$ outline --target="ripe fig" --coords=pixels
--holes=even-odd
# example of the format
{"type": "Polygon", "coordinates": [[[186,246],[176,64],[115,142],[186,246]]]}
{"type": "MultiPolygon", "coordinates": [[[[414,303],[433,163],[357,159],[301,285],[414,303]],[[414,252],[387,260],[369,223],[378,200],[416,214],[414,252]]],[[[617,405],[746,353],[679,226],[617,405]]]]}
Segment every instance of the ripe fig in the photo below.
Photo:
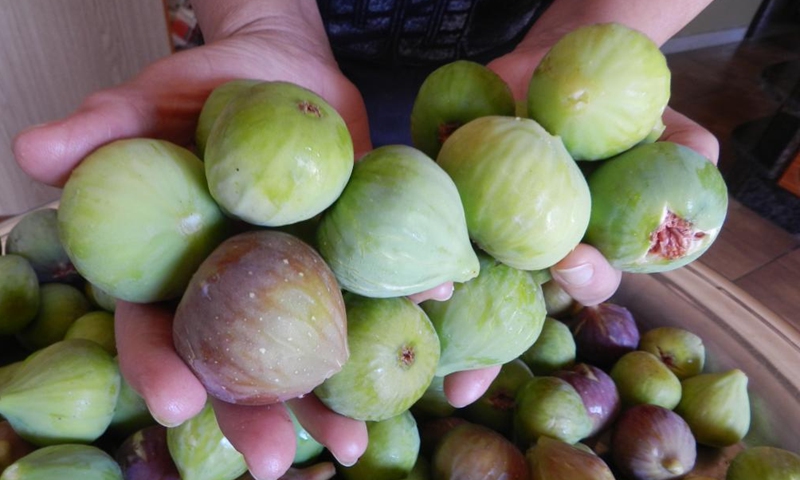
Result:
{"type": "Polygon", "coordinates": [[[332,273],[320,256],[309,246],[295,237],[278,231],[258,230],[238,234],[226,240],[204,261],[192,278],[176,310],[173,326],[173,339],[178,353],[212,395],[224,401],[243,404],[266,404],[293,398],[309,392],[327,378],[341,369],[348,357],[345,310],[341,292],[332,273]]]}
{"type": "Polygon", "coordinates": [[[575,340],[577,357],[590,364],[606,369],[610,367],[621,357],[637,348],[640,340],[640,333],[634,317],[627,308],[610,302],[605,302],[597,305],[582,307],[579,311],[564,320],[572,332],[575,340]]]}
{"type": "Polygon", "coordinates": [[[645,139],[659,121],[670,97],[670,72],[664,55],[656,44],[643,33],[618,23],[599,23],[578,28],[560,38],[539,63],[530,81],[527,96],[527,114],[546,128],[549,132],[562,138],[567,149],[576,160],[599,160],[621,153],[645,139]]]}
{"type": "Polygon", "coordinates": [[[576,344],[572,333],[565,323],[546,316],[541,333],[536,340],[520,357],[535,375],[548,375],[558,370],[573,365],[576,359],[576,344]]]}
{"type": "Polygon", "coordinates": [[[40,283],[58,282],[62,283],[75,284],[80,281],[80,276],[64,248],[58,232],[58,214],[56,208],[42,208],[23,215],[17,224],[10,231],[6,240],[6,255],[15,254],[23,257],[29,261],[35,272],[40,283]]]}
{"type": "Polygon", "coordinates": [[[449,281],[464,282],[478,275],[478,260],[469,239],[462,205],[456,187],[446,173],[432,160],[415,148],[399,145],[390,145],[376,148],[356,163],[351,179],[340,198],[321,218],[317,237],[319,250],[334,272],[343,289],[365,296],[378,298],[404,296],[427,290],[449,281]]]}
{"type": "Polygon", "coordinates": [[[420,399],[431,382],[440,356],[439,340],[433,326],[423,310],[406,297],[377,299],[348,294],[345,299],[347,316],[347,340],[351,355],[341,370],[326,380],[314,390],[317,397],[332,410],[346,416],[360,420],[381,421],[398,415],[407,410],[420,399]]]}
{"type": "Polygon", "coordinates": [[[67,443],[43,447],[19,459],[3,471],[0,480],[17,480],[21,479],[30,480],[76,479],[87,480],[123,480],[121,469],[115,460],[107,453],[96,446],[67,443]]]}
{"type": "Polygon", "coordinates": [[[611,377],[605,372],[599,368],[585,363],[579,363],[572,366],[556,371],[552,375],[567,381],[579,394],[592,421],[593,427],[589,436],[594,436],[608,428],[616,419],[621,407],[621,401],[616,385],[611,377]]]}
{"type": "Polygon", "coordinates": [[[202,260],[228,235],[228,223],[208,191],[202,162],[188,150],[165,141],[139,138],[115,141],[99,148],[84,159],[72,173],[64,188],[58,213],[59,234],[65,249],[76,268],[87,280],[114,297],[133,302],[149,302],[178,298],[202,260]]]}
{"type": "Polygon", "coordinates": [[[702,155],[684,146],[665,141],[636,146],[606,162],[590,175],[589,180],[592,201],[591,218],[586,234],[585,241],[600,250],[613,266],[627,272],[651,273],[671,270],[690,263],[704,253],[715,240],[726,217],[728,200],[727,187],[718,169],[702,155]]]}
{"type": "Polygon", "coordinates": [[[8,420],[19,435],[31,443],[41,446],[62,443],[90,443],[105,432],[112,419],[120,387],[119,369],[111,356],[101,347],[92,341],[80,339],[60,341],[31,354],[17,369],[0,391],[0,414],[8,420]]]}
{"type": "Polygon", "coordinates": [[[211,403],[209,401],[201,412],[178,426],[167,428],[167,446],[170,454],[183,480],[234,480],[248,469],[243,456],[234,448],[221,431],[217,422],[211,403]]]}
{"type": "Polygon", "coordinates": [[[91,311],[75,319],[64,334],[64,339],[77,338],[82,338],[93,341],[102,347],[113,356],[117,354],[114,330],[114,317],[112,313],[105,311],[91,311]]]}
{"type": "Polygon", "coordinates": [[[514,116],[516,107],[511,90],[501,77],[485,66],[476,62],[464,60],[458,60],[439,67],[428,75],[420,87],[412,107],[411,116],[411,137],[414,146],[435,159],[442,145],[452,132],[461,126],[476,118],[489,115],[514,116]]]}
{"type": "Polygon", "coordinates": [[[547,436],[573,444],[589,436],[594,426],[579,393],[567,381],[551,376],[543,376],[531,379],[520,388],[516,398],[517,406],[514,417],[514,429],[516,441],[526,449],[542,437],[547,436]]]}
{"type": "Polygon", "coordinates": [[[246,94],[234,96],[220,112],[209,132],[204,153],[205,170],[211,195],[229,215],[251,224],[274,227],[296,223],[314,217],[333,203],[342,192],[352,172],[354,156],[352,140],[344,121],[335,109],[314,92],[288,82],[259,82],[247,88],[246,94]]]}
{"type": "Polygon", "coordinates": [[[439,443],[433,455],[431,465],[434,479],[490,480],[528,480],[528,466],[523,453],[508,439],[490,428],[481,425],[466,423],[455,428],[446,434],[439,443]]]}
{"type": "Polygon", "coordinates": [[[444,391],[444,377],[434,376],[422,396],[412,405],[411,410],[415,417],[446,417],[451,415],[455,412],[456,408],[450,404],[444,391]]]}
{"type": "Polygon", "coordinates": [[[504,364],[518,357],[534,343],[540,334],[546,316],[540,285],[526,272],[501,263],[481,252],[480,257],[480,275],[465,283],[456,284],[451,298],[445,301],[429,300],[421,304],[436,329],[441,345],[441,356],[436,371],[436,376],[444,376],[454,372],[504,364]]]}
{"type": "Polygon", "coordinates": [[[21,458],[35,450],[36,446],[28,442],[18,435],[8,421],[4,420],[0,420],[0,474],[10,465],[21,458]]]}
{"type": "Polygon", "coordinates": [[[520,387],[534,376],[532,372],[522,360],[516,358],[502,366],[500,371],[483,395],[474,402],[463,408],[463,416],[474,423],[488,427],[510,438],[513,434],[513,417],[516,406],[516,395],[520,387]]]}
{"type": "Polygon", "coordinates": [[[43,348],[63,339],[71,326],[76,320],[90,311],[91,305],[83,293],[74,286],[61,283],[40,284],[39,293],[40,298],[38,310],[34,318],[27,326],[17,333],[16,337],[20,343],[30,350],[37,350],[43,348]]]}
{"type": "Polygon", "coordinates": [[[457,427],[464,424],[469,423],[469,421],[459,416],[454,415],[445,417],[422,419],[418,424],[420,437],[420,456],[427,458],[432,458],[434,451],[443,437],[452,430],[457,427]]]}
{"type": "Polygon", "coordinates": [[[151,425],[135,432],[123,441],[115,453],[115,458],[119,464],[125,480],[181,480],[178,470],[170,454],[167,444],[167,428],[161,425],[151,425]]]}
{"type": "Polygon", "coordinates": [[[398,415],[379,421],[367,423],[368,445],[363,455],[350,467],[339,465],[338,472],[346,480],[371,480],[375,479],[398,480],[405,478],[412,470],[417,460],[420,446],[420,439],[417,424],[410,412],[406,411],[398,415]]]}
{"type": "Polygon", "coordinates": [[[28,260],[21,256],[12,254],[0,255],[0,335],[11,335],[16,334],[34,320],[40,305],[40,286],[36,273],[28,260]]]}
{"type": "Polygon", "coordinates": [[[452,178],[461,196],[470,237],[485,251],[503,263],[524,270],[537,270],[551,267],[569,253],[582,239],[589,221],[591,201],[586,180],[558,137],[552,136],[533,120],[515,117],[489,116],[476,119],[461,127],[448,138],[437,157],[437,162],[452,178]]]}
{"type": "Polygon", "coordinates": [[[530,470],[531,480],[614,480],[614,476],[605,461],[590,450],[559,440],[546,436],[541,436],[535,445],[526,450],[525,456],[530,470]]]}
{"type": "Polygon", "coordinates": [[[696,441],[688,425],[679,415],[668,409],[654,405],[641,404],[627,409],[615,424],[611,442],[611,450],[615,465],[628,477],[634,480],[669,480],[683,477],[694,468],[697,457],[696,441]]]}
{"type": "Polygon", "coordinates": [[[781,448],[769,446],[753,446],[743,450],[734,457],[727,470],[725,480],[796,480],[800,479],[800,455],[781,448]]]}
{"type": "Polygon", "coordinates": [[[685,419],[700,444],[715,447],[724,447],[736,444],[743,439],[749,430],[751,417],[750,401],[747,389],[748,379],[745,373],[738,369],[696,375],[682,381],[683,394],[675,411],[685,419]]]}
{"type": "Polygon", "coordinates": [[[89,282],[85,282],[84,287],[84,293],[92,305],[99,309],[110,312],[114,312],[116,308],[116,298],[106,292],[100,288],[94,285],[89,282]]]}
{"type": "Polygon", "coordinates": [[[651,353],[643,351],[634,351],[626,354],[618,360],[610,370],[610,375],[616,384],[623,406],[628,407],[640,404],[654,404],[671,410],[676,407],[681,399],[682,393],[681,382],[663,362],[651,353]]]}
{"type": "Polygon", "coordinates": [[[696,375],[702,372],[705,362],[705,349],[702,339],[695,334],[683,328],[666,326],[654,328],[644,333],[640,340],[639,349],[650,352],[660,358],[680,380],[696,375]]]}
{"type": "Polygon", "coordinates": [[[226,82],[214,88],[209,95],[204,103],[199,116],[197,126],[195,132],[195,143],[199,158],[203,159],[207,141],[213,124],[220,115],[225,107],[233,98],[246,91],[251,87],[260,83],[260,80],[246,79],[235,79],[226,82]]]}

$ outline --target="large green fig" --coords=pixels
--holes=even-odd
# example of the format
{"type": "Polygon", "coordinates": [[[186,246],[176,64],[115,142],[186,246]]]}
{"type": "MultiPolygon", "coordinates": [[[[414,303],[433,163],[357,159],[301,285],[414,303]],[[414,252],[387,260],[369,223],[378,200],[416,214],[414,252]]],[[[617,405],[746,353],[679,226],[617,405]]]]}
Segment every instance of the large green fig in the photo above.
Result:
{"type": "Polygon", "coordinates": [[[192,274],[206,255],[227,235],[227,221],[208,191],[201,161],[190,151],[165,141],[146,139],[127,139],[113,142],[94,151],[74,170],[64,188],[58,213],[59,232],[65,249],[76,268],[86,279],[114,297],[133,302],[148,302],[176,298],[182,293],[192,274]]]}
{"type": "Polygon", "coordinates": [[[533,120],[513,117],[489,116],[476,119],[461,127],[447,139],[436,160],[452,178],[458,189],[463,205],[470,237],[484,250],[499,260],[520,269],[533,270],[549,268],[569,253],[581,240],[589,221],[591,201],[585,178],[559,138],[552,136],[533,120]]]}
{"type": "Polygon", "coordinates": [[[35,271],[28,260],[21,256],[12,254],[0,256],[0,335],[9,335],[17,333],[33,321],[38,311],[40,303],[40,288],[38,279],[35,271]]]}
{"type": "Polygon", "coordinates": [[[800,480],[800,455],[784,449],[770,446],[754,446],[743,450],[734,457],[727,470],[725,480],[800,480]]]}
{"type": "Polygon", "coordinates": [[[457,189],[450,178],[435,162],[418,150],[404,145],[389,145],[375,149],[356,163],[351,179],[340,198],[322,217],[318,230],[318,248],[344,289],[369,297],[396,297],[422,292],[449,281],[464,282],[478,275],[478,261],[469,239],[464,212],[457,189]]]}
{"type": "Polygon", "coordinates": [[[70,442],[87,443],[94,441],[104,433],[112,420],[120,388],[120,374],[117,364],[108,352],[92,341],[81,339],[72,339],[58,342],[31,354],[0,389],[0,414],[8,420],[20,436],[37,445],[47,445],[70,442]]]}
{"type": "Polygon", "coordinates": [[[439,67],[428,75],[420,87],[414,102],[411,113],[411,136],[413,145],[432,158],[436,158],[442,145],[452,132],[461,126],[476,118],[489,115],[499,115],[514,116],[516,106],[511,90],[501,77],[485,66],[476,62],[464,60],[458,60],[439,67]]]}
{"type": "Polygon", "coordinates": [[[727,213],[728,197],[726,185],[718,169],[703,156],[687,147],[667,141],[638,145],[622,154],[607,161],[591,174],[589,181],[592,203],[591,219],[584,240],[599,249],[613,266],[624,271],[646,273],[660,272],[678,268],[696,259],[708,249],[719,233],[727,213]]]}
{"type": "Polygon", "coordinates": [[[334,108],[318,95],[306,89],[287,82],[262,82],[248,88],[243,94],[234,96],[220,112],[209,133],[204,154],[205,168],[211,194],[228,214],[252,224],[267,226],[287,225],[311,218],[332,204],[343,190],[352,172],[354,155],[352,140],[344,121],[334,108]]]}
{"type": "Polygon", "coordinates": [[[516,401],[517,405],[513,419],[515,438],[525,449],[536,443],[539,438],[546,436],[573,444],[589,436],[593,428],[592,420],[580,395],[574,387],[566,381],[553,376],[543,376],[530,379],[517,392],[516,401]]]}
{"type": "Polygon", "coordinates": [[[430,300],[422,303],[422,307],[428,315],[439,336],[441,345],[441,357],[435,374],[442,376],[459,371],[504,364],[516,358],[526,351],[539,338],[546,316],[544,302],[540,285],[525,271],[519,270],[499,262],[484,254],[480,254],[480,273],[478,277],[465,283],[455,285],[451,298],[445,301],[430,300]]]}
{"type": "Polygon", "coordinates": [[[592,160],[603,159],[621,153],[645,139],[658,123],[670,97],[670,72],[665,57],[656,44],[642,33],[618,23],[604,23],[585,26],[563,36],[548,52],[536,68],[529,85],[527,101],[528,115],[546,128],[549,132],[562,138],[568,151],[576,160],[592,160]]]}
{"type": "Polygon", "coordinates": [[[227,402],[249,404],[267,404],[292,398],[307,393],[343,367],[348,357],[345,309],[343,298],[333,274],[315,250],[295,237],[279,231],[257,230],[236,235],[223,242],[201,265],[193,277],[176,310],[173,327],[175,349],[212,395],[227,402]]]}
{"type": "Polygon", "coordinates": [[[21,458],[4,470],[0,476],[0,480],[52,480],[56,479],[71,480],[75,479],[88,480],[123,480],[121,468],[112,456],[95,446],[70,443],[43,447],[21,458]]]}
{"type": "Polygon", "coordinates": [[[214,123],[219,116],[230,101],[241,93],[245,92],[251,87],[260,83],[260,80],[246,79],[234,79],[226,82],[214,88],[207,98],[200,113],[195,133],[195,143],[198,153],[200,159],[203,159],[206,146],[209,134],[214,123]]]}

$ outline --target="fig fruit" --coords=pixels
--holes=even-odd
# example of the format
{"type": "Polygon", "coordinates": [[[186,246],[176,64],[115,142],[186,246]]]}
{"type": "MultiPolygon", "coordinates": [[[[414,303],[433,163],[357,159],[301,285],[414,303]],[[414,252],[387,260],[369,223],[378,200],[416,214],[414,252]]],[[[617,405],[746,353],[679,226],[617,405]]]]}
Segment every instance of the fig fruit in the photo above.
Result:
{"type": "Polygon", "coordinates": [[[40,283],[56,282],[73,284],[79,281],[80,277],[63,246],[58,230],[58,213],[56,208],[43,208],[24,214],[7,235],[5,253],[20,255],[29,261],[35,272],[40,283]]]}
{"type": "Polygon", "coordinates": [[[94,285],[89,282],[85,282],[84,287],[84,293],[92,305],[93,305],[98,309],[104,310],[110,312],[114,312],[116,309],[116,298],[106,292],[100,288],[94,285]]]}
{"type": "Polygon", "coordinates": [[[623,413],[615,424],[611,442],[611,450],[615,465],[629,478],[636,480],[668,480],[681,478],[694,468],[697,457],[696,441],[688,425],[679,415],[668,409],[654,405],[641,404],[630,408],[623,413]]]}
{"type": "Polygon", "coordinates": [[[601,251],[613,266],[627,272],[649,273],[668,271],[690,263],[704,253],[715,240],[724,222],[727,213],[728,197],[725,181],[716,166],[700,154],[687,147],[666,141],[637,146],[607,161],[591,174],[588,181],[591,192],[591,217],[584,241],[601,251]]]}
{"type": "Polygon", "coordinates": [[[151,425],[135,432],[124,440],[117,449],[114,457],[120,466],[124,480],[181,480],[178,470],[170,454],[167,444],[167,428],[161,425],[151,425]]]}
{"type": "Polygon", "coordinates": [[[555,281],[546,281],[542,286],[546,308],[548,316],[552,317],[556,319],[561,319],[575,313],[581,307],[568,292],[555,281]]]}
{"type": "Polygon", "coordinates": [[[589,436],[594,436],[608,428],[616,419],[621,409],[621,401],[616,385],[611,377],[605,372],[599,368],[585,363],[579,363],[572,366],[556,371],[552,375],[567,381],[579,394],[592,421],[593,426],[589,436]]]}
{"type": "Polygon", "coordinates": [[[675,375],[681,380],[701,373],[705,363],[705,349],[702,339],[695,334],[683,328],[666,326],[650,329],[641,336],[639,349],[650,352],[660,358],[675,375]]]}
{"type": "Polygon", "coordinates": [[[210,402],[208,402],[198,414],[178,426],[168,428],[166,433],[168,450],[180,474],[181,480],[234,480],[248,469],[244,457],[229,442],[220,429],[210,402]]]}
{"type": "Polygon", "coordinates": [[[31,480],[74,479],[89,480],[123,480],[121,469],[115,460],[107,453],[95,446],[69,443],[43,447],[19,459],[3,471],[0,480],[16,480],[20,479],[31,480]]]}
{"type": "Polygon", "coordinates": [[[323,215],[318,228],[317,241],[319,250],[334,272],[343,289],[365,296],[381,298],[403,296],[421,292],[450,281],[463,282],[477,276],[479,265],[468,235],[463,209],[456,187],[448,176],[435,162],[418,150],[404,145],[388,145],[375,149],[356,163],[349,183],[336,203],[323,215]]]}
{"type": "Polygon", "coordinates": [[[410,412],[406,411],[395,416],[376,422],[367,422],[368,444],[366,450],[353,466],[347,467],[340,465],[337,472],[346,480],[371,480],[375,479],[400,480],[408,476],[417,462],[420,445],[420,439],[417,424],[410,412]]]}
{"type": "Polygon", "coordinates": [[[435,160],[444,141],[459,127],[478,117],[493,115],[514,116],[516,107],[511,90],[502,78],[485,66],[476,62],[464,60],[458,60],[439,67],[427,76],[420,87],[411,110],[411,136],[413,145],[435,160]]]}
{"type": "Polygon", "coordinates": [[[732,460],[727,470],[725,480],[796,480],[800,479],[800,455],[781,448],[770,446],[752,446],[741,451],[732,460]]]}
{"type": "Polygon", "coordinates": [[[141,395],[136,392],[121,374],[120,390],[114,410],[114,413],[110,423],[108,429],[115,437],[120,437],[125,438],[140,430],[156,423],[149,410],[146,403],[141,395]]]}
{"type": "Polygon", "coordinates": [[[105,432],[112,419],[120,387],[120,372],[112,357],[101,347],[92,341],[80,339],[60,341],[31,354],[14,373],[0,391],[0,414],[8,420],[19,435],[33,444],[41,446],[62,443],[91,443],[105,432]]]}
{"type": "Polygon", "coordinates": [[[671,410],[676,407],[681,399],[682,393],[681,382],[659,358],[649,352],[641,351],[634,351],[626,354],[619,359],[610,370],[610,375],[617,387],[623,406],[628,407],[640,404],[654,404],[671,410]]]}
{"type": "Polygon", "coordinates": [[[541,436],[535,445],[526,450],[525,456],[530,470],[530,480],[614,480],[614,475],[604,460],[596,455],[590,450],[559,440],[546,436],[541,436]]]}
{"type": "Polygon", "coordinates": [[[378,299],[349,294],[345,297],[347,320],[347,341],[351,355],[341,370],[326,380],[314,390],[317,397],[332,410],[346,416],[360,420],[381,421],[398,415],[407,410],[420,399],[431,382],[440,356],[439,340],[433,326],[423,310],[406,297],[378,299]]]}
{"type": "Polygon", "coordinates": [[[599,23],[578,28],[561,37],[546,54],[533,73],[527,92],[527,114],[551,133],[562,138],[567,149],[576,160],[595,160],[608,158],[632,147],[647,137],[659,121],[669,99],[671,74],[664,55],[656,44],[643,33],[618,23],[599,23]]]}
{"type": "Polygon", "coordinates": [[[640,333],[634,317],[627,308],[610,302],[604,302],[598,305],[583,307],[564,321],[569,326],[575,340],[577,357],[588,363],[606,369],[610,367],[621,357],[637,348],[640,341],[640,333]]]}
{"type": "Polygon", "coordinates": [[[38,311],[40,303],[40,285],[36,273],[28,260],[21,256],[12,254],[0,255],[0,335],[12,335],[17,333],[33,321],[38,311]]]}
{"type": "Polygon", "coordinates": [[[539,336],[527,350],[521,354],[520,358],[530,369],[534,375],[548,375],[558,370],[573,365],[576,359],[576,344],[572,333],[565,323],[546,316],[542,330],[539,336]]]}
{"type": "Polygon", "coordinates": [[[93,151],[73,171],[64,188],[58,213],[59,234],[65,249],[78,271],[90,282],[116,298],[133,302],[149,302],[176,298],[181,295],[191,276],[205,257],[228,235],[228,222],[208,192],[202,162],[188,150],[165,141],[146,139],[126,139],[112,142],[93,151]]]}
{"type": "Polygon", "coordinates": [[[315,250],[297,238],[282,232],[266,230],[239,233],[226,240],[205,259],[193,276],[176,310],[173,326],[173,339],[177,351],[212,396],[231,403],[250,404],[268,404],[304,395],[343,367],[348,355],[345,310],[342,294],[331,271],[315,250]]]}
{"type": "Polygon", "coordinates": [[[0,474],[10,465],[21,458],[35,450],[36,446],[28,442],[18,435],[8,421],[4,420],[0,420],[0,474]]]}
{"type": "Polygon", "coordinates": [[[260,80],[248,79],[234,79],[226,82],[214,88],[209,95],[204,103],[199,116],[197,126],[195,132],[195,145],[200,159],[203,159],[208,138],[213,125],[216,120],[230,101],[241,93],[245,92],[251,87],[260,83],[260,80]]]}
{"type": "Polygon", "coordinates": [[[590,435],[593,424],[580,395],[567,381],[549,375],[531,379],[524,384],[517,393],[516,401],[517,405],[514,416],[514,434],[517,441],[526,449],[542,437],[547,436],[573,444],[590,435]]]}
{"type": "Polygon", "coordinates": [[[459,426],[470,422],[462,417],[453,415],[445,417],[422,419],[418,426],[420,437],[420,457],[432,458],[434,452],[439,443],[445,435],[455,428],[459,426]]]}
{"type": "Polygon", "coordinates": [[[77,338],[82,338],[93,341],[102,347],[113,356],[117,354],[114,330],[114,317],[112,313],[105,311],[91,311],[75,319],[64,334],[64,339],[77,338]]]}
{"type": "Polygon", "coordinates": [[[274,227],[296,223],[314,217],[333,203],[342,192],[352,172],[354,158],[353,143],[346,125],[336,110],[317,94],[291,82],[261,82],[249,87],[243,95],[234,95],[218,115],[209,132],[204,153],[205,170],[211,195],[227,214],[251,224],[274,227]]]}
{"type": "Polygon", "coordinates": [[[414,404],[411,408],[413,414],[417,417],[446,417],[453,414],[456,409],[448,400],[444,391],[444,377],[434,376],[422,396],[414,404]]]}
{"type": "Polygon", "coordinates": [[[294,428],[296,443],[295,455],[293,461],[293,465],[306,464],[312,461],[320,455],[324,449],[324,446],[314,439],[310,434],[300,423],[291,408],[287,408],[293,424],[294,428]]]}
{"type": "Polygon", "coordinates": [[[501,263],[481,252],[480,257],[480,274],[469,282],[456,284],[451,298],[445,301],[429,300],[421,304],[436,329],[441,345],[441,356],[436,371],[436,376],[444,376],[454,372],[504,364],[518,357],[530,347],[540,335],[546,314],[540,285],[526,272],[501,263]]]}
{"type": "Polygon", "coordinates": [[[516,395],[521,386],[535,376],[522,360],[516,359],[503,365],[500,371],[483,395],[463,409],[463,416],[474,423],[485,426],[510,438],[513,434],[513,417],[516,406],[516,395]]]}
{"type": "Polygon", "coordinates": [[[434,452],[431,462],[433,478],[440,479],[488,480],[528,480],[528,466],[523,453],[508,439],[490,428],[480,425],[467,423],[453,429],[442,438],[434,452]]]}
{"type": "Polygon", "coordinates": [[[444,144],[436,161],[453,179],[463,203],[469,235],[483,250],[503,263],[524,270],[537,270],[551,267],[569,253],[582,239],[589,221],[591,201],[586,180],[575,162],[566,151],[560,138],[552,136],[533,120],[515,117],[488,116],[475,119],[455,131],[444,144]]]}
{"type": "Polygon", "coordinates": [[[88,300],[82,292],[72,285],[60,283],[40,284],[39,293],[39,307],[34,318],[27,326],[17,333],[16,337],[20,343],[30,350],[37,350],[43,348],[63,339],[69,329],[76,320],[90,311],[91,306],[88,300]]]}
{"type": "Polygon", "coordinates": [[[748,378],[745,373],[738,369],[696,375],[682,381],[683,393],[680,402],[674,410],[684,418],[689,425],[698,443],[713,447],[724,447],[736,444],[743,439],[749,430],[751,417],[750,401],[747,388],[748,378]]]}

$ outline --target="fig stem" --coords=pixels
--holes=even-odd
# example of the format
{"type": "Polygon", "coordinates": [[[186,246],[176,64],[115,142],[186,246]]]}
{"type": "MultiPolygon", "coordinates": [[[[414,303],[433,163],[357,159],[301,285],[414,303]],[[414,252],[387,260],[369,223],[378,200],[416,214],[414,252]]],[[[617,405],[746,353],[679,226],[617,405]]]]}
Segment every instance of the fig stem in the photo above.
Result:
{"type": "Polygon", "coordinates": [[[662,465],[666,470],[672,474],[676,475],[680,475],[685,473],[685,469],[682,463],[678,459],[674,458],[667,458],[662,461],[662,465]]]}

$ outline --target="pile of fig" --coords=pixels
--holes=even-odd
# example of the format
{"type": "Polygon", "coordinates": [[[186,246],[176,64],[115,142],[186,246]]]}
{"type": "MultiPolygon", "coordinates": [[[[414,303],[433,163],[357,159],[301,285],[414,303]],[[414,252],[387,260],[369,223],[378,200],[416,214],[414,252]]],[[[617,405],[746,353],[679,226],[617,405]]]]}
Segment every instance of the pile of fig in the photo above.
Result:
{"type": "Polygon", "coordinates": [[[669,95],[670,73],[660,49],[643,34],[618,24],[596,24],[569,32],[549,51],[533,74],[525,102],[515,102],[507,85],[486,66],[464,60],[441,66],[424,81],[412,109],[412,145],[382,145],[353,162],[353,143],[343,119],[321,96],[292,83],[237,79],[221,85],[210,94],[199,117],[193,148],[149,138],[118,139],[89,154],[67,179],[59,207],[37,210],[22,217],[5,239],[0,268],[0,480],[68,478],[222,480],[250,479],[245,460],[219,430],[212,402],[180,426],[160,426],[118,368],[113,318],[116,300],[172,306],[174,349],[217,402],[264,406],[313,393],[333,412],[366,422],[370,444],[355,465],[343,466],[293,417],[296,436],[295,466],[312,479],[505,479],[560,480],[601,479],[668,480],[695,473],[700,449],[741,449],[725,478],[800,478],[800,456],[774,447],[741,447],[751,425],[747,374],[740,370],[707,370],[703,340],[691,332],[671,326],[644,331],[626,307],[608,302],[594,306],[578,305],[550,279],[548,270],[582,242],[596,246],[622,272],[654,273],[678,268],[698,258],[716,240],[727,211],[727,189],[717,169],[696,151],[659,139],[669,95]],[[486,367],[501,369],[481,399],[461,409],[451,406],[444,395],[446,375],[486,367]],[[451,282],[454,290],[448,300],[411,301],[414,295],[451,282]]]}

